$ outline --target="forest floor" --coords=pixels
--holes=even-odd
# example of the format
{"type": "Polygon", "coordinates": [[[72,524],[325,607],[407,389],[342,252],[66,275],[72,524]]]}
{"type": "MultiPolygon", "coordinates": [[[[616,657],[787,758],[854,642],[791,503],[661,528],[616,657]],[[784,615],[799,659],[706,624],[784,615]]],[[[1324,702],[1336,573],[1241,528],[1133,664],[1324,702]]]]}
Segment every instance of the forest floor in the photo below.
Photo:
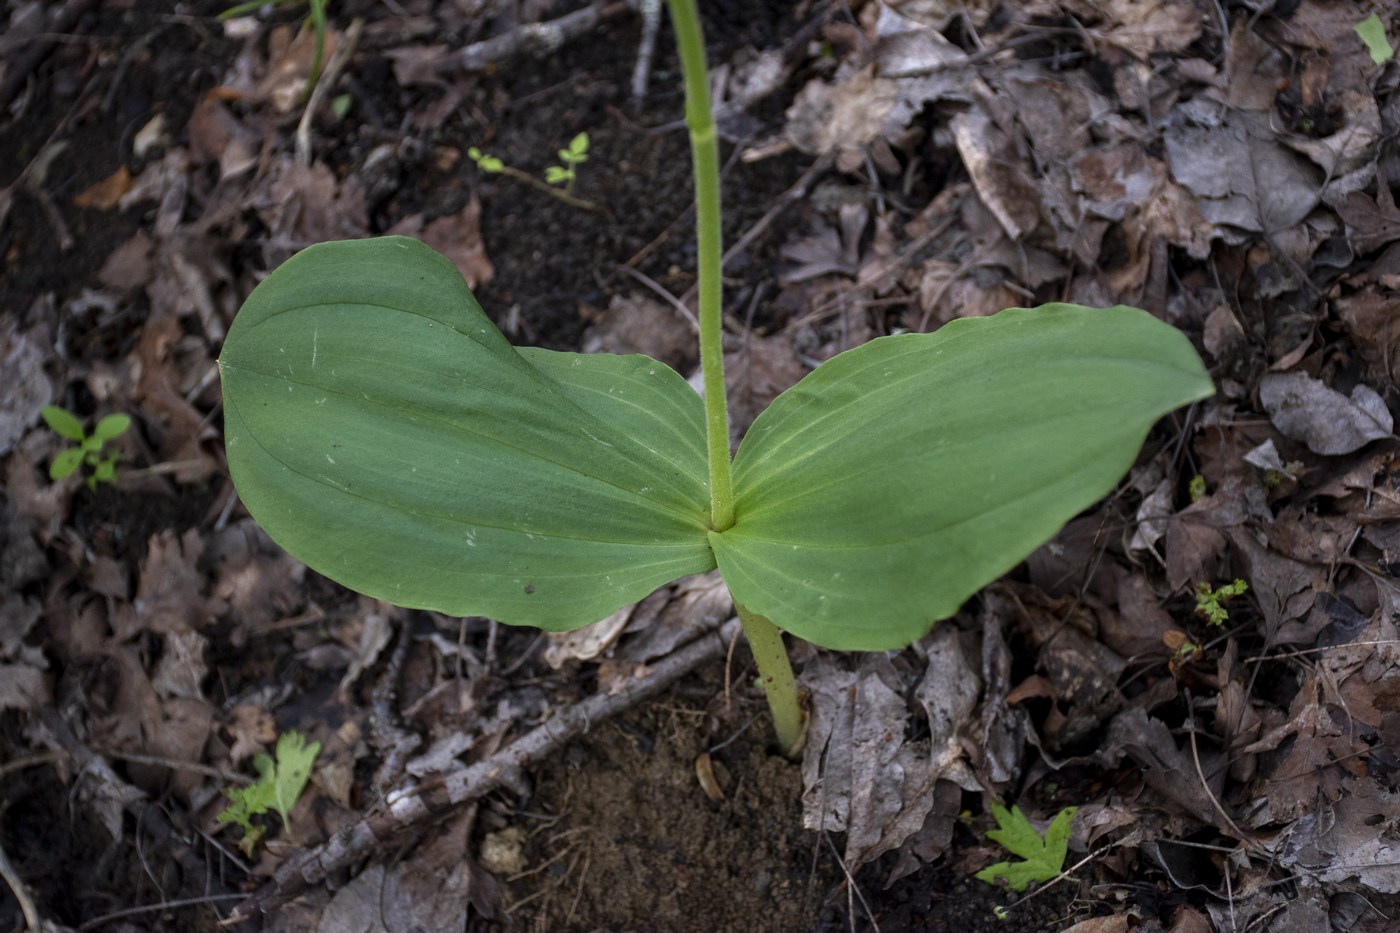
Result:
{"type": "Polygon", "coordinates": [[[227,476],[216,358],[240,303],[267,273],[304,245],[391,232],[418,237],[451,258],[513,343],[587,352],[643,352],[693,374],[691,173],[674,44],[664,18],[649,67],[638,69],[646,20],[633,4],[552,0],[342,0],[328,5],[322,81],[306,100],[318,42],[298,2],[219,21],[226,4],[6,0],[0,40],[0,929],[545,930],[1382,931],[1400,928],[1400,488],[1393,417],[1400,408],[1400,66],[1383,54],[1400,16],[1384,1],[1103,0],[702,2],[724,158],[727,363],[736,430],[822,360],[877,336],[1048,301],[1141,307],[1186,332],[1210,368],[1217,395],[1161,421],[1119,489],[907,650],[862,655],[789,646],[814,712],[801,762],[778,756],[725,590],[713,576],[684,579],[598,626],[567,637],[394,607],[344,590],[281,552],[246,515],[227,476]],[[989,839],[993,803],[1018,807],[1038,833],[1074,808],[1062,872],[1019,893],[973,877],[1011,854],[989,839]],[[67,441],[40,418],[44,405],[66,407],[90,431],[106,414],[129,415],[111,481],[48,474],[67,441]],[[297,735],[320,747],[286,817],[256,816],[252,835],[216,818],[273,757],[295,771],[297,735]],[[590,141],[569,200],[473,162],[473,146],[536,178],[580,132],[590,141]]]}

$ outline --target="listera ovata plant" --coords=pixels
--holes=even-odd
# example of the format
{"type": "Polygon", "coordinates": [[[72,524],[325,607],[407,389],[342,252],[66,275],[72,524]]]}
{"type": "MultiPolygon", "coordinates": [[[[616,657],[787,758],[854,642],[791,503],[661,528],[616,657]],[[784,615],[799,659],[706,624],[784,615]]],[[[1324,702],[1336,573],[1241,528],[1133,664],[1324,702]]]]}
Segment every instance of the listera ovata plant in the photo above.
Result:
{"type": "Polygon", "coordinates": [[[275,540],[314,569],[358,591],[402,605],[565,632],[592,623],[680,577],[718,568],[732,595],[768,696],[780,746],[798,746],[804,722],[782,631],[834,650],[885,650],[909,645],[1110,490],[1127,471],[1157,418],[1214,391],[1200,359],[1184,335],[1141,310],[1055,304],[954,321],[935,333],[886,336],[833,357],[776,399],[754,422],[731,459],[722,365],[718,153],[694,0],[668,0],[681,51],[696,183],[702,400],[679,374],[647,356],[567,353],[511,346],[487,318],[451,262],[415,240],[395,237],[317,244],[289,259],[253,291],[229,331],[220,361],[229,470],[245,505],[275,540]]]}

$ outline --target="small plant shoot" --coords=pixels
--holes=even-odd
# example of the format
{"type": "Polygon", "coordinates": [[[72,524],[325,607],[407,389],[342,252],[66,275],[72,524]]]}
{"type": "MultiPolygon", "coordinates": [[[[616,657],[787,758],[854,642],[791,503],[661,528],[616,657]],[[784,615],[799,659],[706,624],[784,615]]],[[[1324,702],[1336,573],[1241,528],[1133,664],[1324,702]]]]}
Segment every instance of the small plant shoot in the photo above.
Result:
{"type": "Polygon", "coordinates": [[[1197,582],[1195,586],[1195,614],[1217,628],[1229,620],[1229,612],[1224,603],[1247,592],[1249,586],[1243,579],[1236,579],[1231,583],[1213,589],[1208,582],[1197,582]]]}
{"type": "Polygon", "coordinates": [[[698,22],[692,0],[671,0],[681,51],[696,181],[702,398],[674,370],[647,356],[589,355],[512,347],[489,320],[450,261],[413,239],[394,237],[318,244],[290,258],[252,292],[229,331],[220,361],[229,468],[244,503],[273,539],[316,570],[362,593],[408,606],[566,632],[594,622],[680,577],[718,569],[732,594],[766,688],[781,746],[795,748],[803,723],[781,632],[839,650],[884,650],[908,646],[1113,488],[1132,464],[1157,419],[1214,391],[1198,355],[1180,332],[1140,310],[1054,304],[953,321],[935,333],[882,337],[829,360],[776,399],[754,422],[731,461],[722,367],[718,159],[698,22]]]}
{"type": "Polygon", "coordinates": [[[288,731],[279,737],[275,750],[275,759],[262,752],[255,756],[254,765],[259,774],[259,780],[249,786],[228,788],[225,792],[231,804],[216,816],[216,823],[240,826],[244,832],[239,845],[249,857],[266,832],[266,827],[254,821],[254,817],[274,811],[281,817],[284,830],[290,831],[290,813],[311,775],[312,767],[321,747],[319,742],[306,743],[304,736],[296,731],[288,731]]]}
{"type": "Polygon", "coordinates": [[[573,206],[593,211],[599,211],[598,205],[574,196],[573,191],[577,176],[576,168],[588,160],[589,138],[587,132],[581,132],[572,139],[567,148],[556,150],[560,164],[548,166],[545,171],[544,181],[509,165],[498,157],[482,151],[479,147],[468,147],[467,155],[480,171],[489,174],[501,174],[527,184],[573,206]]]}
{"type": "Polygon", "coordinates": [[[1014,862],[999,862],[979,871],[974,877],[989,883],[1004,884],[1013,891],[1022,892],[1031,884],[1052,880],[1064,871],[1073,818],[1077,812],[1077,807],[1068,807],[1056,814],[1042,838],[1018,806],[1014,806],[1009,810],[994,801],[990,807],[999,828],[987,831],[986,836],[1022,860],[1014,862]]]}
{"type": "Polygon", "coordinates": [[[85,481],[90,491],[95,492],[98,483],[115,483],[118,452],[104,452],[106,444],[124,434],[131,425],[130,416],[123,414],[110,414],[99,420],[90,436],[86,433],[80,420],[72,413],[62,407],[50,405],[41,409],[41,415],[47,425],[62,438],[75,442],[78,446],[64,449],[54,459],[49,468],[50,480],[57,482],[86,467],[88,474],[85,481]]]}

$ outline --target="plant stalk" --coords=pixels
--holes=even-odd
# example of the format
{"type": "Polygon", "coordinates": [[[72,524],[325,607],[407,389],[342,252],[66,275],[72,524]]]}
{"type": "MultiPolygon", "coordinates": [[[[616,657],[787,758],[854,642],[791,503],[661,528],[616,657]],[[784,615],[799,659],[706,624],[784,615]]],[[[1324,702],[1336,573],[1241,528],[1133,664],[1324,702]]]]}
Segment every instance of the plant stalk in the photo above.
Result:
{"type": "MultiPolygon", "coordinates": [[[[679,50],[685,89],[685,110],[692,148],[696,208],[699,341],[706,419],[711,506],[711,529],[719,534],[733,526],[735,519],[722,339],[722,235],[718,139],[711,107],[703,36],[695,0],[667,0],[679,50]]],[[[800,751],[805,725],[792,668],[783,643],[781,631],[767,618],[750,612],[736,601],[736,608],[760,674],[774,722],[775,734],[784,753],[793,757],[800,751]]]]}
{"type": "Polygon", "coordinates": [[[706,418],[712,529],[721,533],[734,524],[727,404],[723,365],[722,326],[722,240],[718,139],[711,109],[703,36],[695,0],[667,0],[679,50],[685,90],[685,110],[692,148],[696,207],[699,340],[706,418]]]}
{"type": "Polygon", "coordinates": [[[805,719],[800,706],[796,682],[780,630],[765,617],[752,613],[736,601],[735,607],[757,666],[773,719],[775,732],[780,748],[789,757],[797,757],[805,738],[805,719]]]}

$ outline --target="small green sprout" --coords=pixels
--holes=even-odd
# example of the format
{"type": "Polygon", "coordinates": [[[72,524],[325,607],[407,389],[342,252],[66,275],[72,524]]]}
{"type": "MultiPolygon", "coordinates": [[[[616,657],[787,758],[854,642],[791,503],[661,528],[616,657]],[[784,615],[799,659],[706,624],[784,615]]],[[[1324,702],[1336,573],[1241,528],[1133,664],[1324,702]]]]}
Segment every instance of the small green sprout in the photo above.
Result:
{"type": "Polygon", "coordinates": [[[588,160],[589,138],[587,132],[580,132],[570,142],[567,148],[556,150],[561,164],[547,167],[543,181],[527,173],[506,164],[499,157],[486,153],[476,146],[467,148],[467,156],[482,171],[489,174],[501,174],[530,185],[573,206],[593,211],[599,211],[597,205],[573,195],[573,188],[577,178],[576,167],[588,160]]]}
{"type": "Polygon", "coordinates": [[[1355,32],[1366,46],[1369,54],[1375,64],[1382,65],[1394,58],[1394,50],[1387,37],[1384,24],[1378,14],[1373,14],[1355,26],[1355,32]]]}
{"type": "Polygon", "coordinates": [[[85,465],[92,471],[85,479],[89,489],[95,493],[98,482],[114,482],[118,452],[103,453],[106,443],[124,434],[130,428],[131,418],[124,414],[110,414],[100,419],[91,435],[86,434],[81,422],[74,414],[59,406],[49,405],[42,408],[41,415],[50,428],[61,437],[75,442],[78,446],[64,449],[54,458],[49,470],[50,479],[56,482],[66,478],[85,465]]]}
{"type": "Polygon", "coordinates": [[[1237,579],[1232,583],[1213,589],[1208,582],[1197,582],[1195,586],[1196,600],[1195,613],[1212,625],[1217,626],[1223,625],[1229,619],[1229,613],[1222,603],[1247,592],[1248,584],[1241,579],[1237,579]]]}
{"type": "Polygon", "coordinates": [[[1188,485],[1188,493],[1192,503],[1198,502],[1206,495],[1207,489],[1207,484],[1205,478],[1198,474],[1193,476],[1188,485]]]}
{"type": "Polygon", "coordinates": [[[557,151],[561,164],[546,168],[545,179],[547,183],[564,186],[566,191],[571,192],[576,178],[575,167],[588,160],[589,138],[587,132],[581,132],[572,139],[567,149],[561,149],[557,151]]]}
{"type": "Polygon", "coordinates": [[[304,736],[295,731],[288,731],[279,737],[275,750],[276,760],[261,752],[254,757],[254,765],[260,776],[257,782],[249,786],[228,788],[225,793],[232,803],[215,817],[218,824],[230,823],[240,826],[244,833],[239,845],[249,857],[266,831],[266,827],[252,822],[252,817],[274,810],[280,815],[285,830],[290,831],[289,814],[304,789],[321,746],[319,742],[306,743],[304,736]]]}
{"type": "Polygon", "coordinates": [[[1018,807],[1013,805],[1010,811],[994,801],[990,807],[999,827],[986,833],[987,837],[1023,860],[1016,862],[999,862],[978,872],[974,877],[991,884],[1003,882],[1014,891],[1022,893],[1031,883],[1049,881],[1064,871],[1072,821],[1077,811],[1077,807],[1066,807],[1055,816],[1042,837],[1018,807]]]}

